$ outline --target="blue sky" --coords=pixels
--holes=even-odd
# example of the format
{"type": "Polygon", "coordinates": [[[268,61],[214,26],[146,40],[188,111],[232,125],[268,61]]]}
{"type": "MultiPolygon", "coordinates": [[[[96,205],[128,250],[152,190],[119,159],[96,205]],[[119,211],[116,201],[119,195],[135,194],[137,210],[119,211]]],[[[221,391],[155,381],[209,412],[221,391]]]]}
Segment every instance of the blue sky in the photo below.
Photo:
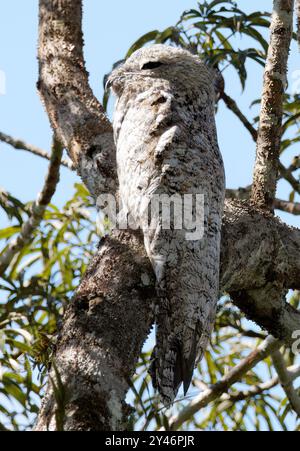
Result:
{"type": "MultiPolygon", "coordinates": [[[[48,149],[51,141],[51,133],[46,115],[36,91],[37,71],[37,25],[38,19],[37,0],[12,0],[3,3],[0,21],[0,36],[2,44],[0,55],[0,70],[4,71],[6,78],[6,94],[0,96],[1,131],[48,149]]],[[[196,0],[153,0],[149,2],[139,0],[100,2],[96,0],[84,0],[85,57],[90,75],[90,81],[96,95],[102,99],[102,78],[111,68],[113,62],[122,58],[130,46],[139,36],[152,29],[162,29],[175,23],[184,9],[188,9],[196,5],[196,0]]],[[[250,184],[255,152],[255,147],[247,131],[242,128],[238,120],[221,104],[217,118],[219,141],[226,168],[227,186],[233,188],[250,184]]],[[[47,163],[24,152],[17,152],[0,142],[0,185],[25,201],[33,199],[42,185],[47,163]]],[[[262,86],[262,71],[255,64],[249,64],[249,81],[246,92],[242,94],[241,87],[235,74],[229,71],[226,77],[226,91],[237,100],[242,110],[246,113],[252,100],[260,97],[262,86]]],[[[74,181],[78,180],[76,175],[63,168],[59,188],[54,199],[59,205],[72,194],[74,181]]],[[[262,10],[271,10],[273,0],[239,0],[238,5],[247,11],[262,10]]],[[[297,51],[294,47],[290,65],[290,75],[299,68],[297,51]]],[[[279,192],[280,197],[286,197],[287,187],[284,183],[280,183],[279,192]]],[[[283,214],[283,218],[292,224],[297,226],[297,218],[283,214]]]]}

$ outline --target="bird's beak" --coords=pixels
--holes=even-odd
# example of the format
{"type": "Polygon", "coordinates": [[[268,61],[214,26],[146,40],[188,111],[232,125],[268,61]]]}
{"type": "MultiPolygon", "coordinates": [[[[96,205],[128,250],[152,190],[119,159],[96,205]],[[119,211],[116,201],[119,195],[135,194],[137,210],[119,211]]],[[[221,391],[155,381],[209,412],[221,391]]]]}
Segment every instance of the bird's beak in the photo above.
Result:
{"type": "Polygon", "coordinates": [[[113,83],[113,79],[110,77],[109,76],[105,84],[105,91],[107,91],[112,87],[113,83]]]}

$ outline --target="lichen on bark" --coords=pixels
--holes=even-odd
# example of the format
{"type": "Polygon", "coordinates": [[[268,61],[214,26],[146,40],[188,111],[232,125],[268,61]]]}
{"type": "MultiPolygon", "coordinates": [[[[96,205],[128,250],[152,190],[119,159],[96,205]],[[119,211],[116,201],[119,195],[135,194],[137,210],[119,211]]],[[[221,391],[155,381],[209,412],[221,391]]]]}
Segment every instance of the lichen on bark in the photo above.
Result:
{"type": "MultiPolygon", "coordinates": [[[[55,353],[55,365],[68,391],[68,398],[65,408],[64,430],[121,430],[126,428],[126,418],[130,410],[125,404],[125,397],[143,344],[149,333],[153,320],[151,307],[155,300],[154,277],[139,233],[125,231],[115,233],[102,242],[65,314],[55,353]]],[[[247,202],[230,201],[226,203],[223,221],[221,263],[221,290],[231,295],[235,303],[253,320],[290,345],[293,330],[300,327],[300,314],[281,297],[266,298],[268,293],[273,293],[275,287],[283,291],[291,288],[300,289],[300,230],[290,228],[275,218],[265,207],[270,205],[276,184],[275,162],[278,151],[280,105],[273,105],[274,100],[279,103],[282,98],[284,66],[275,62],[266,69],[266,92],[263,97],[263,105],[270,107],[271,114],[279,115],[274,122],[262,118],[255,179],[252,206],[247,202]],[[273,129],[275,133],[271,143],[269,139],[273,129]]],[[[40,0],[39,49],[40,70],[38,87],[52,126],[68,151],[74,165],[95,199],[102,193],[115,193],[117,189],[115,150],[111,125],[90,89],[83,59],[82,14],[82,0],[40,0]]],[[[35,430],[56,430],[55,412],[57,408],[53,388],[49,382],[35,430]]],[[[273,26],[274,43],[285,42],[285,49],[280,56],[270,48],[270,57],[287,59],[291,1],[275,1],[275,5],[286,5],[286,12],[279,17],[284,20],[282,31],[277,23],[273,26]]]]}

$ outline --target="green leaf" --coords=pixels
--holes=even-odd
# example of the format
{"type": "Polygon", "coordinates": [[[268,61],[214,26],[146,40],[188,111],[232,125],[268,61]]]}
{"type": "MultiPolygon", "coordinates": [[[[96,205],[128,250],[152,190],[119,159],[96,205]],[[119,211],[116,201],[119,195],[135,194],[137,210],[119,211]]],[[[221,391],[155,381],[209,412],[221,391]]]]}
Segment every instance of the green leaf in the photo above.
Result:
{"type": "Polygon", "coordinates": [[[289,196],[289,202],[292,202],[293,203],[295,199],[295,193],[296,195],[295,191],[292,191],[289,196]]]}
{"type": "Polygon", "coordinates": [[[158,30],[154,30],[147,33],[140,38],[131,46],[126,55],[126,59],[133,53],[137,50],[145,45],[147,43],[156,40],[156,38],[159,33],[159,31],[158,30]]]}
{"type": "Polygon", "coordinates": [[[26,407],[26,403],[27,399],[25,394],[17,384],[11,380],[7,382],[3,381],[3,385],[5,390],[6,395],[7,394],[17,401],[24,407],[26,407]]]}
{"type": "Polygon", "coordinates": [[[5,228],[0,230],[0,239],[3,239],[10,238],[14,235],[20,232],[22,227],[14,226],[12,227],[5,228]]]}

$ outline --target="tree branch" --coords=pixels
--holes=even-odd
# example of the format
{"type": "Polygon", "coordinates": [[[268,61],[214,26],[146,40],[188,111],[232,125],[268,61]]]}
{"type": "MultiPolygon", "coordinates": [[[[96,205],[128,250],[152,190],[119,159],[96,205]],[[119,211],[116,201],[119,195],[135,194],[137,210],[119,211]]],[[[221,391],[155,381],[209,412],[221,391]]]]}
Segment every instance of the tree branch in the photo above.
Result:
{"type": "Polygon", "coordinates": [[[300,215],[300,203],[296,202],[291,202],[278,199],[275,199],[274,202],[274,208],[294,215],[300,215]]]}
{"type": "Polygon", "coordinates": [[[229,293],[233,301],[248,317],[277,338],[283,340],[288,346],[293,343],[292,335],[295,330],[300,330],[300,313],[287,303],[282,293],[286,290],[295,288],[299,285],[300,269],[300,244],[300,230],[290,228],[265,210],[258,210],[250,206],[245,202],[227,201],[225,207],[225,214],[223,219],[221,257],[221,274],[220,287],[221,291],[229,293]]]}
{"type": "MultiPolygon", "coordinates": [[[[117,232],[102,244],[65,315],[55,357],[56,366],[70,395],[66,408],[65,430],[115,430],[125,428],[124,419],[128,413],[124,404],[125,395],[144,341],[149,331],[152,321],[151,307],[155,296],[153,271],[145,252],[142,235],[127,231],[122,233],[117,232]]],[[[104,192],[113,193],[116,188],[116,176],[115,153],[111,126],[90,89],[82,55],[83,42],[81,28],[82,11],[81,0],[40,0],[40,44],[39,48],[40,74],[39,88],[45,103],[52,125],[67,148],[70,156],[94,198],[104,192]]],[[[281,288],[300,288],[300,231],[287,227],[267,212],[236,201],[226,203],[222,236],[222,259],[220,288],[230,293],[258,292],[275,280],[281,288]]],[[[260,304],[253,295],[253,309],[249,309],[249,302],[241,306],[251,317],[264,327],[267,323],[273,334],[291,343],[295,328],[300,330],[300,313],[281,300],[275,299],[272,310],[272,298],[268,299],[268,309],[265,308],[265,298],[260,299],[260,304]]],[[[37,430],[55,429],[55,398],[50,383],[37,422],[37,430]]]]}
{"type": "Polygon", "coordinates": [[[240,120],[244,125],[246,128],[250,133],[254,141],[256,142],[258,133],[257,134],[257,130],[254,127],[248,120],[244,114],[241,111],[236,103],[234,99],[233,99],[224,92],[223,92],[221,96],[221,97],[226,105],[240,120]]]}
{"type": "MultiPolygon", "coordinates": [[[[276,376],[271,379],[263,383],[250,387],[245,390],[237,391],[233,391],[229,393],[223,393],[220,397],[220,404],[217,409],[218,413],[222,413],[223,411],[227,410],[231,407],[238,402],[247,400],[270,390],[278,385],[280,381],[278,376],[276,376]]],[[[294,382],[300,375],[300,366],[296,365],[287,368],[289,384],[294,382]]],[[[207,391],[211,388],[213,388],[213,386],[209,387],[205,387],[205,391],[207,391]]]]}
{"type": "Polygon", "coordinates": [[[42,220],[46,208],[55,192],[57,184],[59,180],[59,172],[62,154],[62,147],[58,141],[54,139],[48,172],[45,181],[43,188],[37,199],[32,206],[32,212],[30,217],[22,226],[21,232],[15,240],[9,244],[9,245],[0,256],[0,275],[4,273],[14,257],[32,238],[34,232],[42,220]]]}
{"type": "Polygon", "coordinates": [[[39,77],[38,88],[48,114],[52,126],[60,140],[66,148],[73,163],[93,196],[97,197],[101,193],[115,193],[117,181],[116,172],[115,149],[111,124],[107,118],[101,105],[94,96],[88,83],[88,74],[86,70],[83,56],[82,15],[82,0],[40,0],[39,5],[40,16],[39,25],[39,50],[38,54],[39,66],[39,77]]]}
{"type": "Polygon", "coordinates": [[[280,350],[276,350],[272,355],[273,363],[279,378],[281,385],[293,409],[300,419],[300,398],[295,389],[293,385],[293,380],[287,368],[283,357],[280,350]]]}
{"type": "Polygon", "coordinates": [[[296,0],[296,10],[297,26],[297,38],[299,47],[300,49],[300,1],[298,0],[296,0]]]}
{"type": "MultiPolygon", "coordinates": [[[[129,379],[134,372],[139,354],[152,322],[151,306],[155,297],[154,276],[146,254],[141,236],[116,233],[112,238],[107,238],[95,258],[65,316],[56,353],[55,361],[61,375],[71,394],[72,402],[66,407],[67,415],[65,430],[107,430],[111,428],[124,428],[122,402],[129,387],[129,379]],[[115,418],[111,410],[111,405],[118,406],[115,418]],[[114,421],[118,420],[118,426],[114,421]]],[[[268,297],[256,303],[252,291],[259,291],[268,284],[269,279],[275,277],[288,286],[300,286],[300,231],[289,228],[271,215],[236,202],[226,202],[226,206],[222,234],[221,273],[220,290],[232,293],[238,290],[252,293],[253,299],[252,309],[246,304],[241,303],[240,308],[249,313],[250,318],[261,324],[268,326],[276,336],[285,338],[287,345],[293,342],[292,335],[295,330],[300,330],[300,313],[281,299],[279,306],[278,301],[268,297]]],[[[55,400],[50,385],[39,416],[37,430],[55,429],[55,400]]]]}
{"type": "MultiPolygon", "coordinates": [[[[287,201],[278,199],[276,198],[273,203],[273,208],[279,210],[295,215],[300,215],[300,203],[287,201]]],[[[248,200],[251,192],[251,186],[247,186],[249,187],[234,189],[227,189],[226,192],[226,199],[248,200]]]]}
{"type": "MultiPolygon", "coordinates": [[[[64,430],[101,431],[113,431],[126,429],[129,412],[124,401],[130,385],[130,379],[134,373],[142,347],[149,333],[153,320],[151,306],[156,296],[154,278],[149,261],[144,251],[143,241],[139,235],[128,236],[117,233],[113,236],[106,238],[89,267],[72,302],[68,307],[60,333],[56,353],[55,362],[64,384],[70,395],[70,400],[65,407],[66,415],[64,430]]],[[[56,430],[55,416],[56,404],[52,386],[48,384],[47,392],[44,398],[35,430],[56,430]]]]}
{"type": "Polygon", "coordinates": [[[292,186],[293,190],[299,194],[300,194],[300,185],[299,181],[297,181],[290,171],[284,167],[284,166],[280,161],[279,164],[279,170],[281,174],[282,177],[292,186]]]}
{"type": "Polygon", "coordinates": [[[233,384],[241,380],[244,375],[281,346],[281,343],[274,339],[273,337],[269,336],[258,348],[249,354],[249,356],[242,361],[235,367],[220,379],[220,381],[213,385],[196,397],[176,416],[170,419],[169,426],[171,430],[178,430],[183,423],[188,420],[200,410],[216,399],[221,397],[223,393],[226,393],[233,384]]]}
{"type": "Polygon", "coordinates": [[[293,12],[294,0],[274,0],[273,13],[271,23],[271,35],[265,70],[261,109],[257,143],[256,158],[252,190],[252,200],[256,205],[272,209],[273,201],[275,197],[278,172],[278,165],[281,141],[281,131],[283,108],[283,97],[287,82],[287,66],[290,44],[292,36],[293,24],[293,12]]]}
{"type": "MultiPolygon", "coordinates": [[[[35,155],[48,160],[49,162],[51,158],[51,156],[48,152],[40,148],[33,145],[27,143],[22,140],[18,139],[15,139],[10,136],[0,132],[0,141],[1,141],[11,146],[17,150],[22,150],[27,151],[35,155]]],[[[62,159],[61,164],[69,169],[74,170],[74,167],[72,163],[66,160],[62,159]]]]}

